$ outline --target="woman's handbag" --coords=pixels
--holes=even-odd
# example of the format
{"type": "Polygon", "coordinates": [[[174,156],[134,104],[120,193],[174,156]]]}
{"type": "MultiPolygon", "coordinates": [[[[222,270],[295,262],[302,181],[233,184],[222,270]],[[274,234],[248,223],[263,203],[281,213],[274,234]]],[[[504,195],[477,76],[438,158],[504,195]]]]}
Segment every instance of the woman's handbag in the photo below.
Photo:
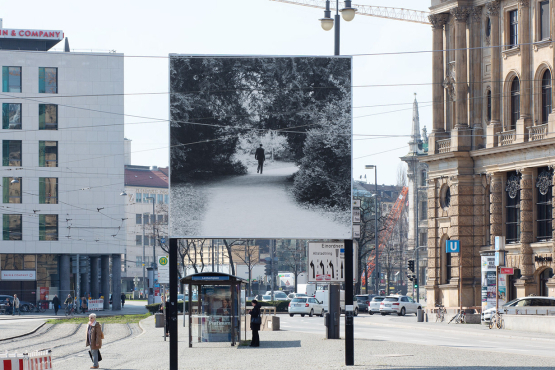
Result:
{"type": "Polygon", "coordinates": [[[251,324],[254,324],[261,325],[261,317],[252,317],[251,320],[251,324]]]}

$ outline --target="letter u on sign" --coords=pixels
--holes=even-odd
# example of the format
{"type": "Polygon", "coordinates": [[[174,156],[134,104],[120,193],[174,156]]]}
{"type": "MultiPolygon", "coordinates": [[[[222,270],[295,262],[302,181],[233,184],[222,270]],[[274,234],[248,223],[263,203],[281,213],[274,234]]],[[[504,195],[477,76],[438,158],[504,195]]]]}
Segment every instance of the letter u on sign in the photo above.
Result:
{"type": "Polygon", "coordinates": [[[447,240],[446,243],[446,253],[459,253],[460,249],[460,241],[458,240],[447,240]]]}

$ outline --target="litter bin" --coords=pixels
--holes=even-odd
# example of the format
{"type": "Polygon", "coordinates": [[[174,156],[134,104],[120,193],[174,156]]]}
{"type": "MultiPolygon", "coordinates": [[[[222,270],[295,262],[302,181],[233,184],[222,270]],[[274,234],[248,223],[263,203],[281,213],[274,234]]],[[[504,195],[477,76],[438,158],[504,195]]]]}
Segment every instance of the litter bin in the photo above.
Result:
{"type": "Polygon", "coordinates": [[[269,321],[270,327],[272,331],[279,331],[280,329],[280,317],[275,315],[273,316],[271,316],[271,321],[269,321]]]}
{"type": "Polygon", "coordinates": [[[156,313],[155,316],[155,327],[157,328],[164,327],[164,314],[162,313],[156,313]]]}
{"type": "Polygon", "coordinates": [[[424,311],[420,308],[418,308],[417,313],[417,322],[424,322],[424,311]]]}

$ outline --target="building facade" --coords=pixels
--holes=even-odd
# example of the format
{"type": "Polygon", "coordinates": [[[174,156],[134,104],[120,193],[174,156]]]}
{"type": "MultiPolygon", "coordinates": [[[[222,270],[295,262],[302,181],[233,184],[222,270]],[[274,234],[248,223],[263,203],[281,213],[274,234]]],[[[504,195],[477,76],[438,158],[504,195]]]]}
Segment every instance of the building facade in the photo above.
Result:
{"type": "MultiPolygon", "coordinates": [[[[0,59],[2,66],[2,165],[0,169],[2,180],[2,217],[3,233],[0,245],[0,294],[16,294],[27,301],[50,300],[56,294],[60,297],[89,295],[96,297],[111,293],[120,295],[121,254],[125,252],[124,198],[119,195],[123,189],[123,84],[124,68],[123,55],[114,53],[71,53],[66,41],[66,52],[48,51],[64,37],[62,31],[8,29],[0,27],[0,59]]],[[[118,302],[113,305],[113,309],[120,309],[118,302]]],[[[110,307],[106,298],[105,308],[110,307]]]]}
{"type": "Polygon", "coordinates": [[[441,302],[447,306],[481,306],[480,255],[491,249],[495,236],[505,236],[508,254],[505,265],[514,268],[514,274],[507,276],[507,300],[532,294],[555,296],[555,281],[553,277],[553,166],[555,162],[555,115],[552,109],[553,93],[552,85],[554,60],[553,41],[555,21],[553,0],[494,0],[456,1],[432,0],[431,15],[433,38],[433,126],[429,140],[429,154],[420,160],[428,165],[428,304],[441,302]],[[445,241],[451,239],[460,240],[461,253],[446,253],[445,241]],[[459,299],[458,287],[462,285],[462,303],[459,299]]]}

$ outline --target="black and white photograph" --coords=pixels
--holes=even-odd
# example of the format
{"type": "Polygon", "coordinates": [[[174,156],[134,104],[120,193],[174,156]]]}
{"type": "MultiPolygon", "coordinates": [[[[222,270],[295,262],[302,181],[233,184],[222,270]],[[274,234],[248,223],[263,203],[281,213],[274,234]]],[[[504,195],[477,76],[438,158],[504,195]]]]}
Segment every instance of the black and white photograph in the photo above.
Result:
{"type": "Polygon", "coordinates": [[[171,194],[170,217],[171,237],[222,238],[245,237],[257,238],[342,239],[351,238],[351,160],[352,102],[351,81],[352,61],[350,57],[195,56],[170,54],[170,190],[171,194]]]}

